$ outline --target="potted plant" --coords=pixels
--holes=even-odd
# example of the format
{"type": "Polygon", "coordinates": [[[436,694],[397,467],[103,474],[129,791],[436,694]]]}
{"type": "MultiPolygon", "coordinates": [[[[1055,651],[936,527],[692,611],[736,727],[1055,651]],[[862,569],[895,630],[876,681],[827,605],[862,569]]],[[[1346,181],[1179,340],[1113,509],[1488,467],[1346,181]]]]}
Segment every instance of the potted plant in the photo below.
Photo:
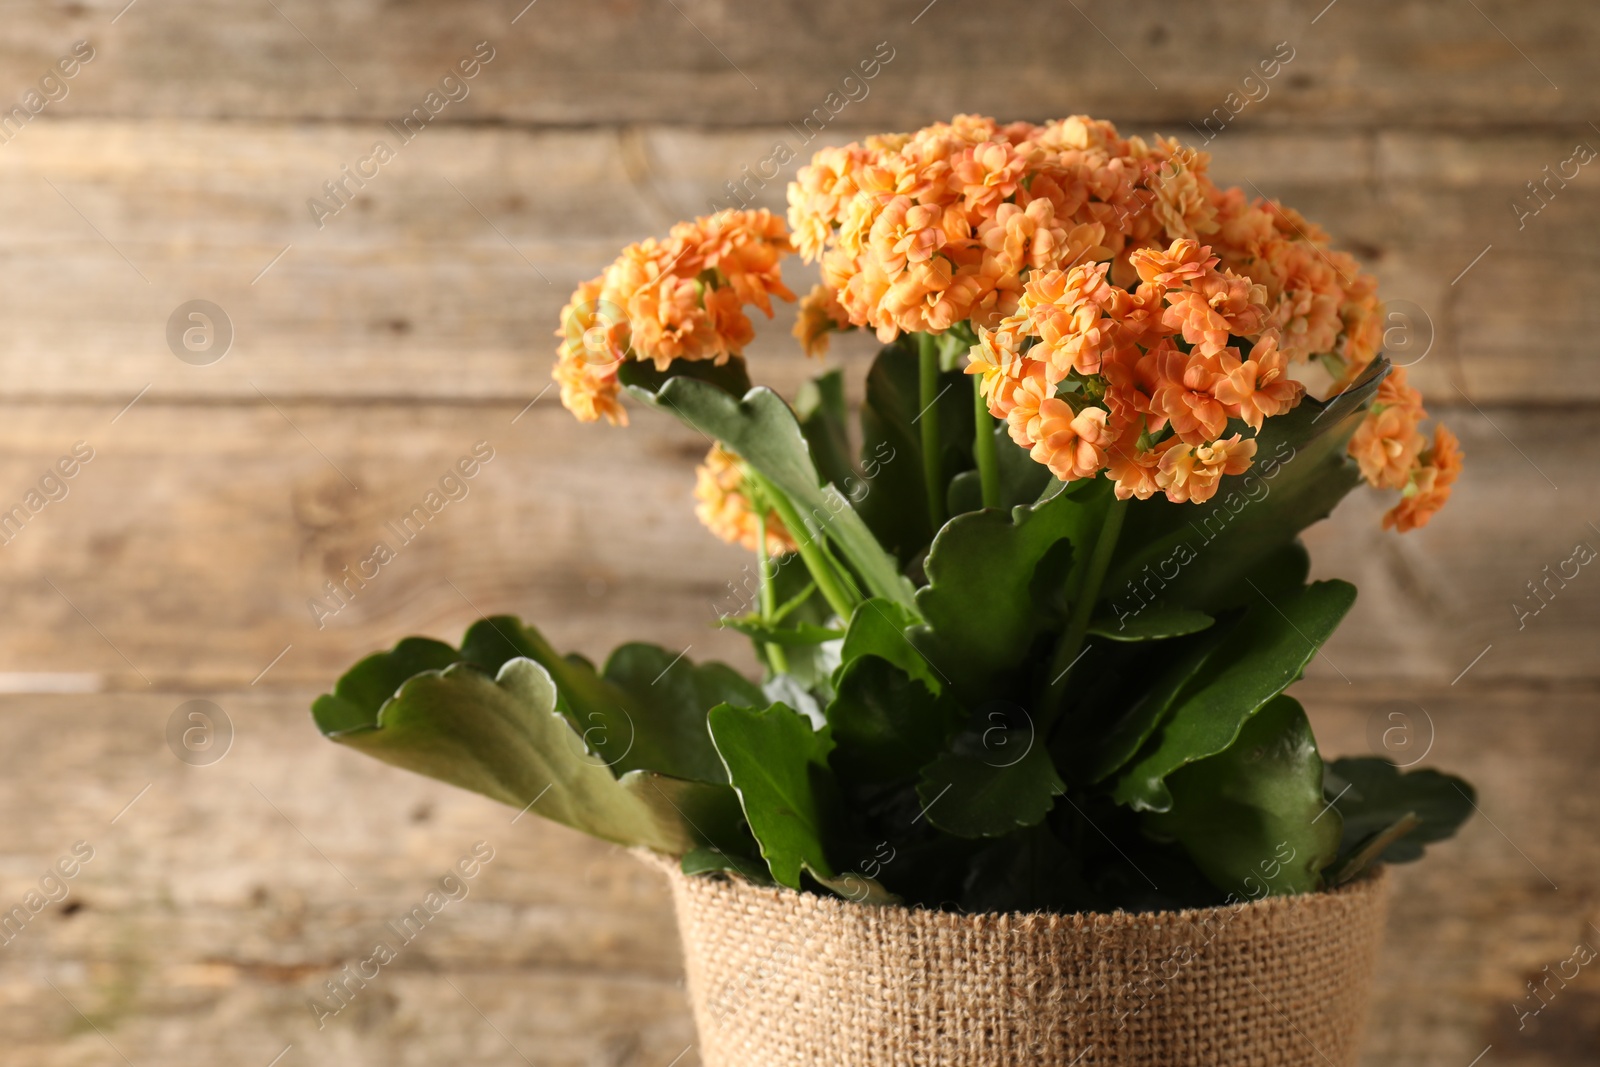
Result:
{"type": "Polygon", "coordinates": [[[1161,138],[1151,144],[1084,116],[1033,126],[960,115],[951,123],[820,151],[789,188],[789,224],[765,211],[727,210],[630,247],[564,309],[555,379],[579,419],[626,424],[621,394],[680,419],[714,442],[693,492],[710,531],[754,552],[748,601],[719,620],[753,640],[763,679],[647,644],[623,644],[602,666],[557,650],[518,618],[484,618],[456,646],[416,637],[358,663],[312,710],[330,739],[641,851],[670,873],[678,910],[706,1064],[1003,1064],[1354,1063],[1383,912],[1382,862],[1409,861],[1461,824],[1473,802],[1464,782],[1370,758],[1322,761],[1302,706],[1285,694],[1350,607],[1356,591],[1343,581],[1311,581],[1299,535],[1363,480],[1401,495],[1383,523],[1404,532],[1427,522],[1449,496],[1462,456],[1448,430],[1424,434],[1421,397],[1381,355],[1382,315],[1374,281],[1295,210],[1212,184],[1206,155],[1161,138]],[[753,335],[746,309],[794,299],[779,270],[792,253],[821,262],[823,282],[801,301],[796,334],[809,353],[822,353],[831,331],[870,327],[883,345],[867,376],[855,435],[839,371],[820,372],[791,402],[752,384],[741,352],[753,335]]]}

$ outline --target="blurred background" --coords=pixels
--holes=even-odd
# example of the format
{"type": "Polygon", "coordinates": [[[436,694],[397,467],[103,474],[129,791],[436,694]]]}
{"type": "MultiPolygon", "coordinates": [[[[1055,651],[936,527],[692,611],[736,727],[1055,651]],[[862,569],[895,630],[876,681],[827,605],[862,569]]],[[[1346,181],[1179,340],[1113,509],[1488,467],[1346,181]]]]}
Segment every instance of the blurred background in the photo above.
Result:
{"type": "MultiPolygon", "coordinates": [[[[737,201],[781,208],[784,183],[815,148],[971,112],[1032,121],[1083,112],[1206,147],[1218,181],[1296,205],[1377,273],[1391,302],[1389,350],[1465,444],[1468,466],[1453,503],[1423,532],[1380,533],[1381,500],[1358,491],[1309,536],[1318,574],[1356,581],[1361,601],[1299,690],[1329,754],[1377,752],[1462,773],[1479,785],[1481,815],[1421,865],[1401,870],[1365,1062],[1427,1067],[1592,1065],[1600,1048],[1600,964],[1576,965],[1578,945],[1600,951],[1600,657],[1600,549],[1597,211],[1600,15],[1576,0],[1324,0],[1135,6],[1096,0],[728,3],[724,0],[252,0],[12,0],[0,11],[0,598],[0,910],[27,916],[0,931],[0,1046],[9,1065],[684,1065],[696,1063],[670,905],[659,877],[616,849],[328,745],[306,708],[356,658],[414,632],[453,639],[480,613],[516,612],[591,657],[634,637],[751,667],[740,638],[711,629],[745,557],[700,530],[688,496],[703,441],[668,418],[638,410],[630,430],[577,425],[547,390],[558,308],[624,244],[737,201]],[[475,847],[493,857],[428,928],[332,1017],[310,1007],[475,847]],[[474,447],[493,456],[424,530],[342,603],[326,595],[474,447]]],[[[790,395],[808,369],[787,336],[788,308],[752,351],[755,373],[790,395]]],[[[858,341],[829,357],[859,371],[869,347],[858,341]]]]}

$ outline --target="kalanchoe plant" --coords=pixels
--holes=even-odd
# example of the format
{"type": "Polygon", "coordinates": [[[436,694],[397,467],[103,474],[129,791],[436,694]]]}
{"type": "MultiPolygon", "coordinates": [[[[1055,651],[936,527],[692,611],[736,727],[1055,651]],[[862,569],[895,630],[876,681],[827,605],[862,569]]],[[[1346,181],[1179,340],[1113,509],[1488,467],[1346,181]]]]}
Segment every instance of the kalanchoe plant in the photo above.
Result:
{"type": "Polygon", "coordinates": [[[1455,830],[1471,809],[1472,791],[1458,779],[1367,758],[1323,763],[1302,707],[1286,693],[1351,606],[1356,591],[1344,581],[1311,581],[1299,535],[1363,480],[1402,494],[1383,522],[1402,531],[1423,525],[1448,497],[1461,454],[1447,430],[1424,436],[1422,399],[1382,357],[1376,284],[1294,210],[1212,185],[1205,155],[1161,139],[1151,145],[1082,116],[1036,127],[963,116],[951,123],[820,152],[790,188],[790,228],[766,211],[725,211],[631,247],[564,310],[555,380],[578,418],[626,423],[623,392],[718,441],[697,477],[698,515],[715,534],[754,550],[761,575],[754,610],[721,622],[750,636],[766,673],[762,682],[646,644],[623,645],[602,667],[554,650],[536,629],[508,616],[479,621],[458,647],[416,637],[361,662],[313,707],[318,727],[336,741],[613,841],[679,857],[687,873],[716,871],[864,900],[988,910],[1152,908],[1313,891],[1353,878],[1377,860],[1404,862],[1455,830]],[[753,333],[743,308],[794,299],[779,277],[785,255],[821,260],[824,283],[802,301],[797,336],[816,352],[832,330],[871,327],[884,345],[867,375],[858,433],[851,433],[840,372],[820,373],[791,403],[750,382],[741,352],[753,333]]]}

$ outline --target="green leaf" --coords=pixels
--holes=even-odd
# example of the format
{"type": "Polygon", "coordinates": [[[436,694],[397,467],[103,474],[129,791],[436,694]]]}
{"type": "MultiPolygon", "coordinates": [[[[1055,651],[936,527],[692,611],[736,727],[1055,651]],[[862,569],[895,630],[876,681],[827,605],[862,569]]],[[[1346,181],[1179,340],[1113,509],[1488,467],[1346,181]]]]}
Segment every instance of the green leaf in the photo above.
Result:
{"type": "Polygon", "coordinates": [[[910,777],[941,752],[961,717],[961,709],[950,699],[940,697],[919,680],[883,658],[869,654],[845,664],[838,677],[835,696],[825,712],[835,745],[830,762],[841,778],[854,783],[886,783],[910,777]]]}
{"type": "MultiPolygon", "coordinates": [[[[881,544],[903,562],[909,563],[927,547],[934,533],[929,523],[922,464],[920,379],[915,343],[909,336],[881,349],[868,373],[861,416],[862,435],[861,466],[868,487],[859,500],[860,513],[881,544]]],[[[943,477],[948,481],[973,465],[971,454],[973,423],[970,380],[958,371],[940,375],[940,390],[934,409],[938,423],[943,477]]]]}
{"type": "Polygon", "coordinates": [[[337,681],[333,694],[321,696],[313,706],[314,722],[326,736],[369,725],[376,720],[379,710],[396,692],[407,679],[430,670],[441,670],[460,660],[460,654],[448,644],[427,638],[409,637],[402,640],[390,651],[372,654],[361,660],[337,681]]]}
{"type": "Polygon", "coordinates": [[[910,563],[933,536],[927,511],[921,463],[919,435],[910,420],[916,416],[918,392],[916,357],[901,341],[880,351],[869,371],[865,386],[865,398],[860,414],[862,437],[860,463],[869,488],[858,505],[862,517],[881,544],[903,563],[910,563]]]}
{"type": "Polygon", "coordinates": [[[682,377],[706,382],[735,397],[743,396],[752,386],[745,360],[739,356],[730,356],[721,366],[710,360],[673,360],[665,371],[658,371],[652,362],[626,361],[619,365],[617,378],[622,384],[644,390],[652,394],[657,393],[670,379],[682,377]]]}
{"type": "Polygon", "coordinates": [[[1421,824],[1380,852],[1381,862],[1404,863],[1422,858],[1425,845],[1452,837],[1474,810],[1475,791],[1460,778],[1426,768],[1403,773],[1393,762],[1377,757],[1336,759],[1329,765],[1324,790],[1345,819],[1341,855],[1348,855],[1408,814],[1416,815],[1421,824]]]}
{"type": "Polygon", "coordinates": [[[1088,558],[1087,543],[1098,529],[1105,495],[1093,482],[1062,492],[1039,504],[1006,512],[990,510],[960,515],[948,522],[937,536],[924,566],[930,583],[917,592],[917,602],[928,624],[911,631],[912,640],[937,668],[940,674],[968,687],[981,686],[993,676],[1022,664],[1039,629],[1054,616],[1055,607],[1034,584],[1035,570],[1061,541],[1071,543],[1073,560],[1088,558]]]}
{"type": "Polygon", "coordinates": [[[1347,855],[1342,854],[1328,869],[1325,878],[1330,885],[1336,886],[1348,883],[1381,859],[1382,855],[1399,841],[1421,826],[1422,820],[1418,815],[1409,811],[1392,824],[1362,841],[1347,855]]]}
{"type": "Polygon", "coordinates": [[[854,492],[854,484],[859,477],[851,458],[846,404],[842,370],[834,369],[805,382],[797,394],[794,409],[814,462],[823,479],[847,494],[854,492]]]}
{"type": "Polygon", "coordinates": [[[1294,540],[1299,531],[1328,515],[1338,502],[1361,481],[1358,466],[1345,449],[1389,365],[1379,358],[1361,381],[1326,404],[1307,397],[1293,411],[1266,420],[1258,436],[1255,464],[1246,474],[1225,478],[1213,499],[1205,504],[1174,504],[1158,497],[1131,508],[1104,588],[1114,592],[1153,573],[1160,575],[1160,596],[1165,602],[1212,612],[1244,602],[1249,596],[1240,579],[1259,565],[1259,560],[1294,540]]]}
{"type": "Polygon", "coordinates": [[[917,789],[929,823],[962,838],[999,837],[1042,822],[1066,787],[1052,764],[1042,738],[1037,737],[1030,723],[1027,727],[995,726],[977,736],[961,735],[953,749],[926,766],[917,789]]]}
{"type": "Polygon", "coordinates": [[[1171,661],[1157,676],[1150,688],[1102,734],[1092,740],[1083,763],[1083,781],[1096,784],[1109,777],[1135,756],[1165,719],[1174,703],[1220,645],[1232,626],[1209,630],[1189,640],[1177,642],[1170,648],[1171,661]]]}
{"type": "Polygon", "coordinates": [[[835,835],[841,816],[839,796],[827,759],[834,743],[826,730],[814,731],[806,719],[782,703],[758,710],[723,704],[711,710],[709,718],[712,737],[774,880],[792,889],[801,889],[801,870],[813,871],[820,879],[838,876],[826,853],[825,843],[835,835]]]}
{"type": "Polygon", "coordinates": [[[1007,425],[1003,422],[994,426],[995,450],[1000,479],[1002,506],[1015,506],[1035,503],[1054,479],[1048,467],[1032,459],[1029,450],[1019,445],[1012,439],[1007,425]]]}
{"type": "Polygon", "coordinates": [[[710,708],[724,701],[760,706],[766,702],[758,688],[721,663],[697,667],[685,657],[653,646],[634,644],[619,647],[601,674],[583,658],[559,655],[537,629],[509,616],[497,616],[475,622],[463,639],[462,658],[491,674],[512,656],[525,656],[541,664],[558,684],[560,707],[589,745],[620,773],[635,769],[657,771],[680,778],[717,783],[726,782],[725,772],[711,744],[704,721],[710,708]]]}
{"type": "Polygon", "coordinates": [[[1103,617],[1091,623],[1087,633],[1118,641],[1143,641],[1158,640],[1196,633],[1211,627],[1214,621],[1210,615],[1190,609],[1157,604],[1137,613],[1121,617],[1103,617]]]}
{"type": "Polygon", "coordinates": [[[943,682],[927,658],[912,643],[905,632],[921,620],[893,602],[872,597],[861,603],[852,615],[845,633],[841,652],[840,673],[854,661],[864,656],[875,656],[894,664],[911,677],[920,681],[932,693],[937,695],[943,691],[943,682]]]}
{"type": "Polygon", "coordinates": [[[723,618],[721,626],[744,634],[762,643],[773,643],[788,646],[810,646],[844,638],[845,631],[809,623],[801,622],[791,626],[775,626],[766,624],[757,616],[723,618]]]}
{"type": "MultiPolygon", "coordinates": [[[[705,844],[738,849],[742,835],[737,801],[731,789],[636,770],[618,777],[557,709],[557,689],[548,671],[530,659],[509,659],[493,678],[466,662],[413,676],[365,723],[344,722],[330,738],[388,763],[462,787],[610,841],[678,855],[705,844]]],[[[320,726],[344,713],[332,711],[327,703],[341,698],[323,696],[312,711],[320,726]]]]}
{"type": "Polygon", "coordinates": [[[733,872],[758,885],[770,886],[774,884],[765,866],[761,861],[737,854],[731,854],[711,847],[701,847],[686,853],[680,863],[680,869],[683,874],[690,876],[705,874],[733,872]]]}
{"type": "Polygon", "coordinates": [[[687,377],[668,379],[657,392],[631,385],[629,390],[643,401],[671,413],[706,436],[718,440],[788,497],[808,528],[790,531],[794,537],[827,538],[845,557],[865,585],[868,594],[885,597],[912,608],[914,592],[892,556],[885,552],[846,498],[835,489],[823,487],[804,436],[791,408],[771,389],[754,388],[739,400],[713,385],[687,377]]]}
{"type": "MultiPolygon", "coordinates": [[[[685,825],[696,846],[709,846],[728,852],[755,856],[757,848],[743,817],[736,795],[730,786],[683,779],[651,771],[628,771],[617,778],[621,786],[679,829],[685,825]]],[[[681,854],[683,849],[675,847],[668,852],[673,855],[681,854]]]]}
{"type": "Polygon", "coordinates": [[[1179,768],[1224,751],[1234,742],[1247,720],[1296,679],[1354,602],[1355,588],[1344,581],[1316,582],[1274,602],[1260,596],[1184,693],[1153,740],[1116,783],[1113,794],[1118,801],[1140,810],[1167,811],[1173,801],[1164,780],[1179,768]]]}
{"type": "Polygon", "coordinates": [[[680,777],[713,782],[726,782],[725,770],[710,741],[706,720],[710,708],[725,703],[757,708],[767,703],[760,688],[726,665],[714,662],[696,665],[685,655],[640,642],[619,646],[606,661],[603,679],[633,698],[634,705],[644,710],[639,740],[647,744],[647,758],[661,762],[645,764],[648,768],[666,770],[680,777]]]}
{"type": "Polygon", "coordinates": [[[947,514],[954,516],[983,509],[981,475],[976,469],[960,473],[949,484],[946,502],[947,514]]]}
{"type": "Polygon", "coordinates": [[[834,877],[824,877],[807,867],[807,873],[820,884],[837,895],[854,903],[875,906],[888,906],[900,904],[902,899],[885,889],[880,883],[859,873],[850,872],[834,877]]]}
{"type": "Polygon", "coordinates": [[[1321,871],[1336,855],[1341,829],[1337,812],[1325,806],[1322,793],[1323,768],[1309,723],[1301,706],[1291,698],[1279,695],[1245,723],[1233,744],[1221,753],[1193,763],[1171,774],[1166,781],[1173,800],[1169,811],[1145,815],[1146,826],[1155,834],[1177,840],[1217,888],[1246,898],[1311,892],[1321,887],[1321,871]]]}

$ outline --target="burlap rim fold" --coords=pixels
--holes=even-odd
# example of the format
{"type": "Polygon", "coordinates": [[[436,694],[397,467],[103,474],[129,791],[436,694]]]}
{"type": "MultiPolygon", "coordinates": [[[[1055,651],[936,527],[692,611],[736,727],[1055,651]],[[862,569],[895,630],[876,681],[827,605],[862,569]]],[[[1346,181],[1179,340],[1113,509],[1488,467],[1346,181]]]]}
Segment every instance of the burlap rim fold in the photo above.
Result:
{"type": "Polygon", "coordinates": [[[1381,872],[1334,891],[1182,912],[1086,914],[1010,913],[972,914],[852,904],[838,898],[756,886],[740,879],[682,875],[671,861],[654,858],[671,882],[684,949],[688,983],[705,1067],[815,1067],[856,1064],[884,1067],[1259,1067],[1352,1066],[1359,1055],[1371,978],[1386,916],[1386,878],[1381,872]]]}

